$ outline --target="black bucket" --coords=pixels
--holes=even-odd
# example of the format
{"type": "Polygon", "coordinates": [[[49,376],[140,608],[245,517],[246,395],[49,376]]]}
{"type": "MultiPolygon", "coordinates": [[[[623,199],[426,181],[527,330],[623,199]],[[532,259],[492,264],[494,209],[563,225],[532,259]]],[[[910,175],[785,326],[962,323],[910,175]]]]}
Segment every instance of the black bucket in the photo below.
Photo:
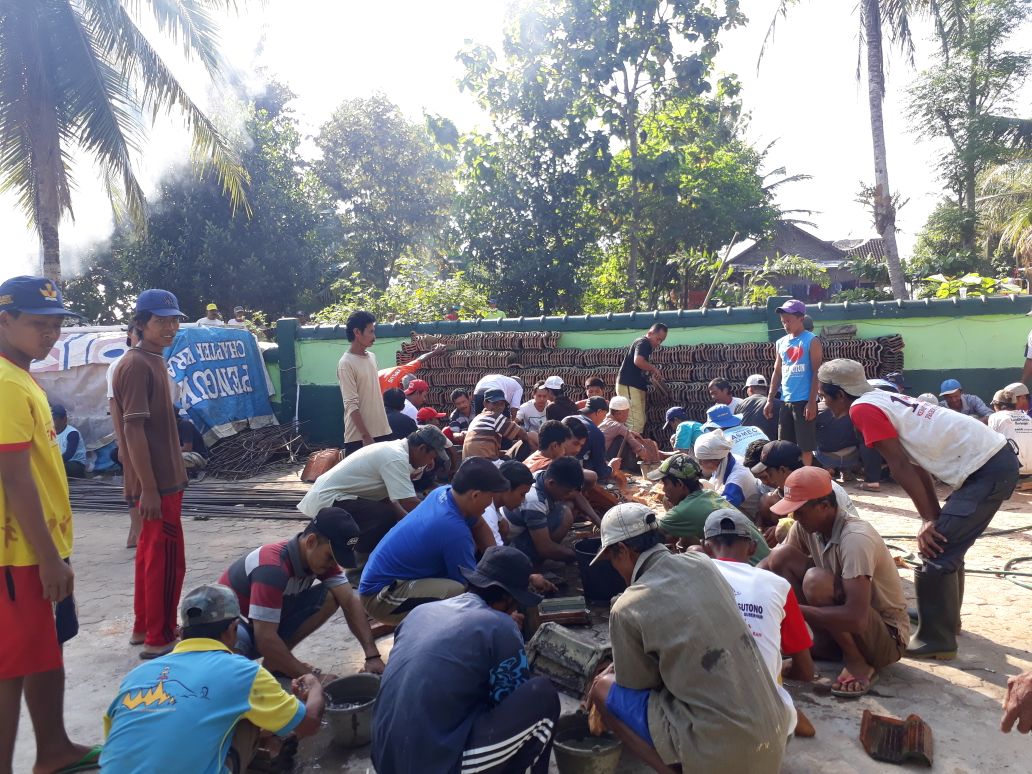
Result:
{"type": "Polygon", "coordinates": [[[585,599],[595,603],[608,605],[613,597],[623,592],[626,588],[626,583],[608,561],[601,560],[594,565],[590,564],[600,547],[601,543],[601,538],[584,538],[573,544],[582,581],[585,599]]]}

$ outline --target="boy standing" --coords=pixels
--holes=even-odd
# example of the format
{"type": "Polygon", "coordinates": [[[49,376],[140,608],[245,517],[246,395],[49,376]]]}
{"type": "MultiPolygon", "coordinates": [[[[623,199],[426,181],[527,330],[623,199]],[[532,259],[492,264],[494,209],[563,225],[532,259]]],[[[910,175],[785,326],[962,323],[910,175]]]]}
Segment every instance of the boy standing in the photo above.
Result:
{"type": "MultiPolygon", "coordinates": [[[[350,345],[338,363],[337,374],[343,400],[345,433],[343,451],[346,456],[365,446],[391,439],[392,431],[387,419],[378,379],[378,368],[375,356],[370,350],[376,339],[376,318],[368,312],[358,311],[351,314],[345,324],[345,332],[350,345]]],[[[415,411],[410,415],[415,419],[415,411]]]]}
{"type": "Polygon", "coordinates": [[[767,419],[774,418],[775,398],[780,388],[784,402],[780,415],[779,439],[791,441],[802,447],[804,464],[812,466],[814,452],[817,448],[816,437],[817,397],[818,393],[817,374],[823,360],[823,349],[819,338],[804,328],[805,306],[801,301],[793,299],[776,310],[787,334],[777,341],[775,363],[764,413],[767,419]]]}
{"type": "Polygon", "coordinates": [[[136,551],[134,608],[135,618],[130,645],[144,645],[139,658],[150,659],[170,653],[176,641],[176,610],[185,574],[185,548],[181,520],[182,497],[188,481],[180,446],[176,410],[173,405],[166,363],[162,352],[173,343],[182,315],[176,297],[166,290],[150,289],[142,292],[137,300],[132,323],[141,342],[124,356],[113,376],[113,397],[110,403],[113,423],[120,448],[126,451],[121,458],[124,471],[124,493],[130,507],[138,507],[143,524],[136,551]]]}
{"type": "Polygon", "coordinates": [[[0,470],[0,515],[3,539],[0,543],[0,574],[5,580],[0,598],[0,629],[3,633],[3,645],[0,649],[0,772],[11,772],[23,689],[33,724],[37,747],[34,769],[50,771],[95,763],[101,750],[73,743],[67,736],[63,719],[64,677],[61,644],[74,636],[78,627],[72,595],[75,575],[67,561],[72,551],[73,529],[67,481],[47,397],[29,373],[30,362],[47,356],[60,334],[63,316],[78,316],[64,308],[61,293],[50,280],[19,275],[0,284],[0,470]]]}

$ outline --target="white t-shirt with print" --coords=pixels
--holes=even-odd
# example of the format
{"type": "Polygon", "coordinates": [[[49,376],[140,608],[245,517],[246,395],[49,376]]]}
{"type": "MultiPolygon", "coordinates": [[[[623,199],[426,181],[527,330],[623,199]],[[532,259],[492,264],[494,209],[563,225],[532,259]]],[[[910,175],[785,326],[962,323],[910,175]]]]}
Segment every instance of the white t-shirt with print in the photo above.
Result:
{"type": "Polygon", "coordinates": [[[1027,475],[1032,474],[1032,418],[1024,411],[1016,409],[996,412],[987,418],[989,428],[1001,434],[1016,446],[1020,464],[1020,475],[1027,475]]]}

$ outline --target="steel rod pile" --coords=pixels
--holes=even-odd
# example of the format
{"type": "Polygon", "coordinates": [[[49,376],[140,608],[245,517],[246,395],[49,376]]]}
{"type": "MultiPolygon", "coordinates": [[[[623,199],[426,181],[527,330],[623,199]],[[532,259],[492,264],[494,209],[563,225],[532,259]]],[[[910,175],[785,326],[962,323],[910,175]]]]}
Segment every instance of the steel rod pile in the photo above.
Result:
{"type": "Polygon", "coordinates": [[[210,474],[225,479],[246,479],[257,475],[273,460],[282,458],[297,463],[309,449],[301,437],[298,422],[245,430],[218,442],[212,447],[206,470],[210,474]]]}
{"type": "MultiPolygon", "coordinates": [[[[296,510],[296,505],[308,490],[308,486],[298,481],[283,481],[263,480],[246,482],[217,480],[209,477],[199,482],[191,482],[184,495],[183,515],[193,517],[252,518],[296,521],[308,518],[296,510]]],[[[76,511],[91,510],[95,511],[118,512],[127,510],[121,482],[96,478],[92,479],[73,479],[69,480],[72,508],[76,511]]],[[[291,466],[289,471],[296,476],[296,467],[291,466]]]]}

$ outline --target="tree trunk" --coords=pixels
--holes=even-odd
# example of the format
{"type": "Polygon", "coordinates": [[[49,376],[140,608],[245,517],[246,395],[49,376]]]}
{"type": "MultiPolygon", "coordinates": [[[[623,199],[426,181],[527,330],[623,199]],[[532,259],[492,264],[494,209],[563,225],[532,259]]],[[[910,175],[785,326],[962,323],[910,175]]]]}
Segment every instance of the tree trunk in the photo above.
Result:
{"type": "Polygon", "coordinates": [[[628,142],[630,177],[630,218],[627,225],[628,255],[627,277],[628,295],[625,305],[625,311],[637,310],[638,300],[638,272],[640,261],[639,231],[640,225],[640,189],[637,174],[639,143],[636,110],[632,95],[628,95],[627,105],[624,112],[624,123],[628,136],[628,142]]]}
{"type": "Polygon", "coordinates": [[[886,147],[883,116],[883,103],[885,88],[881,20],[879,0],[863,0],[865,4],[865,32],[867,51],[869,106],[874,155],[875,175],[874,208],[876,228],[883,241],[893,298],[904,299],[909,297],[905,286],[904,277],[896,241],[895,213],[888,176],[886,147]]]}

